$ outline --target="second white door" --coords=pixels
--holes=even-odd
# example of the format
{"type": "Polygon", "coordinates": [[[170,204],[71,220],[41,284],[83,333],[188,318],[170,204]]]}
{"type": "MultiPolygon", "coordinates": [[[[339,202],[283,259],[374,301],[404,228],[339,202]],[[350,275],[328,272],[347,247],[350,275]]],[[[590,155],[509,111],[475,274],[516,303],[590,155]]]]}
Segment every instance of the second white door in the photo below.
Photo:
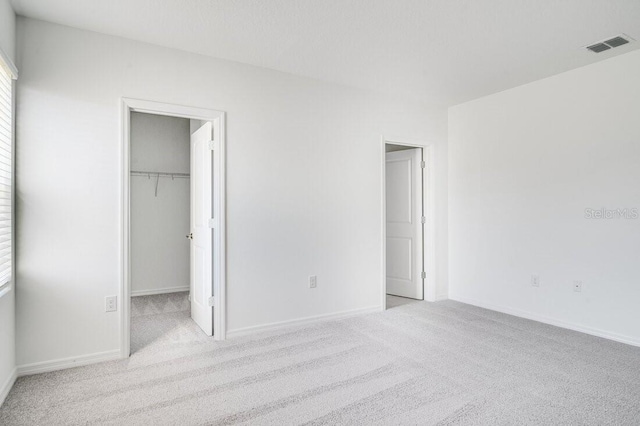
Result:
{"type": "Polygon", "coordinates": [[[418,148],[386,153],[386,290],[388,294],[422,300],[424,296],[423,275],[423,201],[422,150],[418,148]]]}

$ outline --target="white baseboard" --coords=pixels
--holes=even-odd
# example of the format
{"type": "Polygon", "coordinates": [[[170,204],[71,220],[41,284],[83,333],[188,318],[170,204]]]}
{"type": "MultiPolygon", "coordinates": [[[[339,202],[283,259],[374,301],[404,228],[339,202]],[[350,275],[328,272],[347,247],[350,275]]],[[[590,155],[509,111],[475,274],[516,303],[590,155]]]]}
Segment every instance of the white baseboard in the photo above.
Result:
{"type": "Polygon", "coordinates": [[[142,296],[154,295],[161,294],[165,294],[179,292],[186,292],[190,291],[190,286],[182,286],[178,287],[174,287],[158,289],[142,290],[131,290],[131,297],[142,296]]]}
{"type": "Polygon", "coordinates": [[[448,294],[443,294],[441,295],[437,295],[435,299],[435,301],[449,300],[448,294]]]}
{"type": "Polygon", "coordinates": [[[17,372],[18,376],[24,376],[54,371],[93,364],[113,360],[121,359],[121,354],[120,350],[109,351],[73,357],[22,365],[17,367],[17,372]]]}
{"type": "Polygon", "coordinates": [[[17,370],[18,369],[14,368],[3,384],[0,387],[0,407],[1,407],[13,386],[17,378],[17,370]]]}
{"type": "Polygon", "coordinates": [[[239,337],[267,331],[271,331],[291,327],[326,321],[341,319],[375,312],[380,312],[383,310],[382,306],[378,305],[369,307],[333,313],[319,315],[284,321],[237,329],[227,331],[227,338],[239,337]]]}
{"type": "Polygon", "coordinates": [[[640,347],[640,339],[607,331],[581,325],[522,310],[501,306],[463,297],[450,297],[451,300],[511,315],[547,324],[583,333],[631,345],[640,347]]]}

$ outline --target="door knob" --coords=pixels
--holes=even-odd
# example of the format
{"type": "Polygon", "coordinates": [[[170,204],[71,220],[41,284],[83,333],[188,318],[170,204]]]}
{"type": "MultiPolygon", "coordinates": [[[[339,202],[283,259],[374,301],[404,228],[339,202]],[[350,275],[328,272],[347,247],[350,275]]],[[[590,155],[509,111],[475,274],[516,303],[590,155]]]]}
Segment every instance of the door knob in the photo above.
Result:
{"type": "Polygon", "coordinates": [[[191,239],[192,241],[193,237],[193,233],[190,233],[186,235],[186,238],[191,239]]]}

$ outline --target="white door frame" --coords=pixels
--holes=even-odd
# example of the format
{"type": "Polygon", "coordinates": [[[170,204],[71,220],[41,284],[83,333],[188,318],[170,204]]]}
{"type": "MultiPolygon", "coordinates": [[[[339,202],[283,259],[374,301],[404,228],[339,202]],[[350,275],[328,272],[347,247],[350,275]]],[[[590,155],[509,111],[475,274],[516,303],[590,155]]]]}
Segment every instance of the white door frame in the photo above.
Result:
{"type": "Polygon", "coordinates": [[[214,299],[214,339],[223,341],[226,337],[226,214],[225,202],[226,198],[225,169],[226,160],[225,153],[226,134],[225,129],[225,113],[221,111],[184,106],[127,98],[121,98],[121,127],[122,131],[121,172],[122,197],[121,202],[121,245],[122,249],[121,266],[121,282],[119,296],[121,301],[120,318],[120,343],[121,358],[128,358],[130,354],[130,307],[131,285],[130,248],[130,119],[132,112],[136,112],[206,121],[210,121],[219,126],[221,138],[219,142],[220,158],[220,192],[214,196],[219,197],[220,209],[220,232],[214,233],[214,238],[218,238],[219,252],[213,254],[219,258],[214,260],[213,264],[221,265],[218,271],[213,271],[214,299]]]}
{"type": "Polygon", "coordinates": [[[381,184],[382,220],[381,226],[382,232],[382,240],[381,303],[382,309],[386,311],[386,183],[386,144],[393,144],[418,148],[422,148],[423,158],[425,165],[423,176],[423,209],[426,220],[423,235],[423,264],[426,270],[426,278],[423,282],[424,286],[424,301],[437,301],[436,288],[435,237],[435,200],[434,149],[433,144],[424,141],[406,140],[381,136],[381,162],[382,180],[381,184]]]}

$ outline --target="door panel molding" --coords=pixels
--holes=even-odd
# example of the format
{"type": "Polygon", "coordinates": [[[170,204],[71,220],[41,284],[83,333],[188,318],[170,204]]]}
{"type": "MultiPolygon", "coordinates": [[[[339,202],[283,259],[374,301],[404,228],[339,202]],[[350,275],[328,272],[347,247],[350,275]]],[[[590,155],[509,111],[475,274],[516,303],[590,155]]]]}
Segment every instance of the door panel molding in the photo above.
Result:
{"type": "MultiPolygon", "coordinates": [[[[386,170],[385,185],[388,184],[387,179],[390,174],[397,174],[400,167],[406,163],[408,163],[408,167],[409,173],[406,175],[396,176],[399,178],[406,178],[409,190],[404,194],[394,193],[392,203],[397,204],[402,204],[406,202],[409,206],[408,211],[404,212],[396,217],[389,219],[389,202],[385,203],[387,218],[387,223],[409,224],[413,222],[413,212],[414,208],[413,204],[412,195],[410,188],[412,184],[411,179],[413,168],[410,159],[395,159],[391,160],[386,160],[386,170]],[[390,164],[397,167],[390,170],[389,167],[390,164]]],[[[407,169],[401,169],[402,172],[407,169]]],[[[387,193],[387,197],[391,196],[387,193]]]]}
{"type": "MultiPolygon", "coordinates": [[[[413,273],[410,262],[406,265],[402,265],[402,268],[389,268],[389,257],[387,254],[387,273],[386,278],[409,281],[413,280],[413,273]],[[404,267],[408,268],[405,271],[404,267]]],[[[410,238],[398,237],[387,237],[387,250],[391,245],[389,240],[396,240],[397,242],[401,242],[406,244],[395,244],[396,251],[404,249],[406,255],[405,258],[413,259],[413,250],[410,238]]]]}

